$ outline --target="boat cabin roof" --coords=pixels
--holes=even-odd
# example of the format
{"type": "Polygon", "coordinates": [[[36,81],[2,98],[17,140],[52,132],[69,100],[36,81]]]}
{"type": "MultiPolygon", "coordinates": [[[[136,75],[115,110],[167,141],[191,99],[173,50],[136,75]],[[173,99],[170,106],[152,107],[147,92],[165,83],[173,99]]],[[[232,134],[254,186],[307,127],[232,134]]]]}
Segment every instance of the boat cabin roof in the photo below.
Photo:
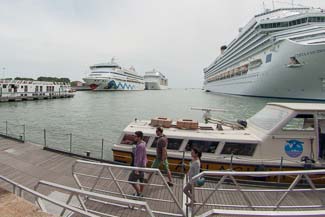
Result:
{"type": "Polygon", "coordinates": [[[325,112],[325,104],[317,103],[267,103],[267,105],[269,105],[281,107],[297,111],[312,111],[321,112],[325,112]]]}
{"type": "MultiPolygon", "coordinates": [[[[170,128],[164,128],[164,133],[167,137],[172,138],[183,138],[203,140],[232,140],[233,142],[237,141],[242,141],[258,143],[261,139],[246,129],[244,130],[234,130],[229,127],[223,126],[223,130],[219,130],[216,128],[216,124],[211,124],[199,123],[199,129],[180,129],[176,127],[176,122],[174,122],[170,128]]],[[[123,132],[128,134],[132,134],[136,131],[142,131],[146,135],[150,135],[155,136],[156,127],[150,125],[150,120],[138,120],[131,123],[125,128],[123,132]]]]}

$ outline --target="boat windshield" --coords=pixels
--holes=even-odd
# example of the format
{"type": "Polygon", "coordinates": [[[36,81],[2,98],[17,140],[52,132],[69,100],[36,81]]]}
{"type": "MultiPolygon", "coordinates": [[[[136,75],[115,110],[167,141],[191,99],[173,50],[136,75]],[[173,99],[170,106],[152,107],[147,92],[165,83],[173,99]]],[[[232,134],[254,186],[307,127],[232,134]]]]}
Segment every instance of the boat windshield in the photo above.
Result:
{"type": "Polygon", "coordinates": [[[264,108],[252,117],[249,120],[249,122],[255,125],[260,128],[264,129],[265,130],[270,130],[274,127],[288,115],[288,111],[287,111],[272,107],[266,107],[264,108]]]}

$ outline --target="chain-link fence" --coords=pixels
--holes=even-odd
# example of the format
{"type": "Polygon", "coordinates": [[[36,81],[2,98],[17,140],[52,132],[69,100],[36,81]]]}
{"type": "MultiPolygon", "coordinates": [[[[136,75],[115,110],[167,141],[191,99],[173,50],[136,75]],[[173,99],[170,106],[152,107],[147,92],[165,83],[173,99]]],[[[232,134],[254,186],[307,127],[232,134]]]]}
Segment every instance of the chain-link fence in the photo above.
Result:
{"type": "Polygon", "coordinates": [[[35,126],[16,123],[5,121],[0,123],[0,135],[18,140],[24,142],[31,142],[37,144],[43,145],[47,149],[62,152],[79,156],[91,158],[100,160],[111,161],[112,158],[111,149],[113,142],[112,140],[101,138],[93,138],[82,135],[67,132],[62,129],[43,129],[39,127],[35,126]]]}

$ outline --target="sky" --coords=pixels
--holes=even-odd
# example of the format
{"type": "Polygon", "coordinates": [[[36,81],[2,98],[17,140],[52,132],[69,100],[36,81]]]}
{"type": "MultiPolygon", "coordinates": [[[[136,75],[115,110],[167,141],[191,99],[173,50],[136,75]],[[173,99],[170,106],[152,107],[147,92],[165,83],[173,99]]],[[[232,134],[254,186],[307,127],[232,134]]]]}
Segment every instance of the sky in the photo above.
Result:
{"type": "MultiPolygon", "coordinates": [[[[169,86],[173,88],[199,88],[203,86],[203,68],[209,65],[220,53],[220,46],[229,44],[238,34],[238,28],[245,26],[252,17],[268,8],[290,7],[293,1],[249,0],[0,0],[0,77],[29,77],[36,78],[40,76],[67,77],[73,80],[81,80],[89,71],[89,66],[93,64],[107,62],[113,57],[123,67],[134,67],[139,74],[143,75],[145,71],[155,69],[162,72],[169,80],[169,86]]],[[[325,0],[295,0],[294,4],[298,6],[308,6],[325,8],[325,0]]]]}

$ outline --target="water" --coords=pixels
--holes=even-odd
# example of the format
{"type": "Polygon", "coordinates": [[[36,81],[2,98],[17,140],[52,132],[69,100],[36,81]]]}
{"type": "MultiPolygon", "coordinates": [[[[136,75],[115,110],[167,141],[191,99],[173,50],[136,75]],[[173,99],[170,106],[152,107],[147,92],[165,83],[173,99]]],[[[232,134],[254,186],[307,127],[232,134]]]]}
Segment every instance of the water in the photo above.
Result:
{"type": "Polygon", "coordinates": [[[229,120],[247,119],[259,110],[264,107],[267,102],[287,102],[291,100],[260,98],[223,95],[218,95],[211,93],[207,93],[199,89],[171,89],[169,90],[154,91],[106,92],[94,92],[90,91],[82,92],[77,92],[74,98],[62,99],[18,102],[0,103],[0,131],[5,132],[5,120],[9,123],[7,129],[8,133],[14,133],[22,135],[23,127],[19,124],[25,124],[26,134],[26,140],[42,144],[44,144],[44,129],[46,129],[46,142],[48,146],[57,147],[66,150],[70,150],[70,142],[72,145],[72,151],[84,154],[85,151],[91,151],[91,155],[95,157],[101,157],[102,139],[104,139],[104,158],[112,160],[111,148],[118,139],[123,129],[134,119],[150,119],[154,117],[169,117],[174,120],[186,118],[202,121],[202,112],[189,109],[192,107],[204,107],[225,109],[227,113],[213,112],[214,116],[229,120]]]}

